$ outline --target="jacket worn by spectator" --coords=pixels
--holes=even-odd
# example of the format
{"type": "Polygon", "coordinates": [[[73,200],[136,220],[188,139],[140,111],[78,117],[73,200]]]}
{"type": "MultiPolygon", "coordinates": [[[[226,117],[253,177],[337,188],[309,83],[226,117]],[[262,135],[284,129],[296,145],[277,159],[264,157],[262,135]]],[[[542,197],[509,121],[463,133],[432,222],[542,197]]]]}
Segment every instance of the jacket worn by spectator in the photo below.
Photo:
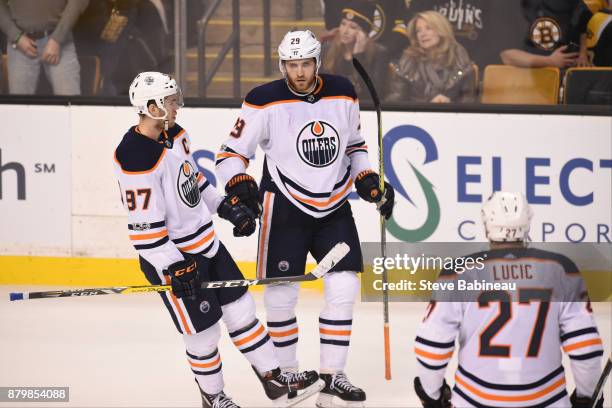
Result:
{"type": "Polygon", "coordinates": [[[523,21],[518,0],[499,0],[495,1],[487,0],[412,0],[408,10],[407,21],[420,12],[431,10],[437,11],[448,19],[452,26],[456,39],[467,51],[473,61],[483,70],[486,65],[502,63],[499,57],[500,50],[509,48],[513,43],[512,38],[516,36],[517,28],[523,21]]]}
{"type": "Polygon", "coordinates": [[[396,68],[390,84],[390,93],[386,101],[392,103],[412,102],[417,103],[428,103],[438,95],[443,95],[449,98],[451,102],[473,102],[475,97],[475,81],[472,63],[466,51],[462,46],[458,44],[456,64],[450,67],[443,67],[416,54],[405,52],[396,68]]]}

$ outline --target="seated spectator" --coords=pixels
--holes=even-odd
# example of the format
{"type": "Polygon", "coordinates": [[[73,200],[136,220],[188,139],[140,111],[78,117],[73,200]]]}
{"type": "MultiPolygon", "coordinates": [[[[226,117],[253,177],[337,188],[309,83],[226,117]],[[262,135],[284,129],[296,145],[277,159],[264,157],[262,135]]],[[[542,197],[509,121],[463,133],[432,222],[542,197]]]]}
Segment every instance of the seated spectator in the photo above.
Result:
{"type": "Polygon", "coordinates": [[[324,44],[322,50],[322,72],[345,76],[351,79],[360,100],[371,100],[371,97],[365,85],[352,65],[353,57],[358,59],[362,64],[374,82],[380,98],[385,96],[384,78],[387,67],[387,58],[385,49],[369,38],[367,34],[371,31],[372,25],[373,6],[367,1],[360,2],[354,1],[342,10],[343,16],[339,26],[331,40],[324,44]]]}
{"type": "Polygon", "coordinates": [[[550,66],[562,69],[575,66],[590,66],[586,43],[586,25],[592,14],[583,0],[522,0],[521,4],[525,18],[530,26],[521,44],[501,52],[501,57],[504,64],[522,67],[543,67],[550,66]]]}
{"type": "Polygon", "coordinates": [[[407,30],[411,44],[405,51],[394,71],[394,75],[391,80],[391,90],[386,102],[427,102],[438,103],[461,102],[470,102],[474,100],[476,92],[473,64],[464,47],[457,42],[453,34],[453,30],[448,20],[438,12],[432,11],[419,13],[409,22],[407,30]]]}
{"type": "Polygon", "coordinates": [[[474,62],[483,70],[486,65],[501,64],[500,51],[509,48],[515,44],[512,39],[523,20],[519,0],[500,1],[482,0],[411,0],[408,10],[407,21],[420,12],[433,10],[438,12],[447,18],[453,28],[454,35],[460,45],[464,47],[474,62]]]}
{"type": "Polygon", "coordinates": [[[587,28],[587,47],[593,54],[593,59],[592,61],[595,66],[612,66],[612,0],[610,0],[608,8],[604,8],[595,13],[588,23],[587,28]]]}
{"type": "Polygon", "coordinates": [[[34,94],[38,84],[41,65],[47,78],[51,84],[54,95],[80,95],[80,68],[72,34],[72,28],[78,17],[88,5],[88,0],[24,0],[14,1],[0,0],[0,29],[5,33],[8,43],[7,49],[9,94],[34,94]]]}
{"type": "MultiPolygon", "coordinates": [[[[402,51],[409,45],[406,30],[405,17],[407,13],[406,2],[399,0],[368,0],[374,7],[374,11],[372,23],[372,30],[367,34],[370,38],[386,48],[388,55],[391,60],[397,61],[401,55],[402,51]]],[[[335,0],[322,0],[325,22],[326,31],[321,37],[321,41],[324,42],[333,37],[335,31],[340,24],[343,15],[342,11],[347,3],[335,0]]]]}

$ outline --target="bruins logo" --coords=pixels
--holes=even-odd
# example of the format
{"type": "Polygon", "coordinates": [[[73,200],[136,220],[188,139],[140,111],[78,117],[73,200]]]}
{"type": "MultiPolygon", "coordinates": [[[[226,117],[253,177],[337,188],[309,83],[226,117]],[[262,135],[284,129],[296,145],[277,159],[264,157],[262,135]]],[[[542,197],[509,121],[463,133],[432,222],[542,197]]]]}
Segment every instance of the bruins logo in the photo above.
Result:
{"type": "Polygon", "coordinates": [[[539,48],[548,51],[555,49],[561,38],[561,29],[559,23],[551,18],[543,17],[535,20],[530,29],[530,39],[533,44],[539,48]]]}
{"type": "Polygon", "coordinates": [[[314,167],[326,167],[335,161],[339,154],[340,140],[337,131],[329,123],[321,121],[314,121],[305,125],[300,132],[298,136],[296,145],[297,151],[301,159],[307,164],[314,167]]]}
{"type": "Polygon", "coordinates": [[[192,164],[187,160],[182,163],[178,173],[177,182],[177,187],[178,193],[181,199],[187,206],[192,208],[198,205],[200,201],[200,193],[197,181],[196,172],[192,164]]]}

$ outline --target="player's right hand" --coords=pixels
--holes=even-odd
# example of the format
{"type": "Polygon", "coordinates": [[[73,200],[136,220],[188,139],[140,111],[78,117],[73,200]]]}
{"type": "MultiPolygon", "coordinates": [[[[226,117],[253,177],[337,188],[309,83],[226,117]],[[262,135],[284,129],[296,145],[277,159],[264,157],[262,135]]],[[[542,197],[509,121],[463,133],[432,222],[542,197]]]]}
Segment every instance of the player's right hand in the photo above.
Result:
{"type": "MultiPolygon", "coordinates": [[[[570,395],[571,408],[592,408],[592,402],[590,397],[578,397],[575,389],[571,396],[570,395]]],[[[603,396],[594,407],[595,408],[603,408],[603,396]]]]}
{"type": "Polygon", "coordinates": [[[371,170],[365,170],[358,174],[355,180],[355,185],[358,195],[367,202],[376,203],[378,211],[388,220],[392,214],[395,196],[393,187],[389,183],[385,182],[384,185],[385,186],[384,197],[379,185],[379,175],[371,170]]]}
{"type": "Polygon", "coordinates": [[[257,184],[253,177],[245,173],[239,173],[230,179],[225,186],[226,195],[231,196],[236,195],[244,205],[246,205],[257,218],[262,212],[262,208],[259,202],[259,192],[257,184]]]}
{"type": "Polygon", "coordinates": [[[194,301],[200,289],[200,287],[197,264],[195,259],[184,259],[186,260],[179,261],[168,266],[167,273],[171,278],[172,291],[175,297],[180,298],[188,298],[194,301]]]}
{"type": "Polygon", "coordinates": [[[423,408],[452,408],[451,399],[451,391],[445,380],[444,381],[440,390],[440,397],[436,399],[431,398],[425,391],[423,387],[419,377],[415,377],[414,382],[414,388],[417,395],[421,401],[423,408]]]}
{"type": "Polygon", "coordinates": [[[234,225],[233,233],[235,237],[246,236],[250,236],[256,230],[255,216],[251,209],[244,204],[242,202],[237,195],[227,195],[218,207],[217,212],[220,217],[229,221],[234,225]]]}

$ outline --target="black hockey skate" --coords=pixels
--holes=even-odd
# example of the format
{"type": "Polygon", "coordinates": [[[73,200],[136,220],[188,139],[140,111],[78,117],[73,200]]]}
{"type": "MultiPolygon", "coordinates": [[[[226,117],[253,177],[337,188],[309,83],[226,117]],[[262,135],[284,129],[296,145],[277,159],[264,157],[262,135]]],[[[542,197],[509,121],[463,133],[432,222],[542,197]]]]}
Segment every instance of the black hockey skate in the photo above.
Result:
{"type": "Polygon", "coordinates": [[[233,402],[229,396],[227,396],[222,390],[220,393],[211,395],[212,394],[207,394],[201,391],[202,403],[203,408],[241,408],[233,402]]]}
{"type": "Polygon", "coordinates": [[[325,386],[319,394],[316,404],[317,408],[358,407],[364,407],[364,402],[367,396],[363,390],[351,384],[343,371],[335,374],[320,374],[320,378],[325,382],[325,386]]]}
{"type": "Polygon", "coordinates": [[[319,380],[319,377],[316,371],[306,371],[298,373],[288,372],[284,372],[277,368],[262,376],[254,369],[261,382],[267,396],[279,406],[289,408],[320,391],[324,386],[324,382],[319,380]]]}

